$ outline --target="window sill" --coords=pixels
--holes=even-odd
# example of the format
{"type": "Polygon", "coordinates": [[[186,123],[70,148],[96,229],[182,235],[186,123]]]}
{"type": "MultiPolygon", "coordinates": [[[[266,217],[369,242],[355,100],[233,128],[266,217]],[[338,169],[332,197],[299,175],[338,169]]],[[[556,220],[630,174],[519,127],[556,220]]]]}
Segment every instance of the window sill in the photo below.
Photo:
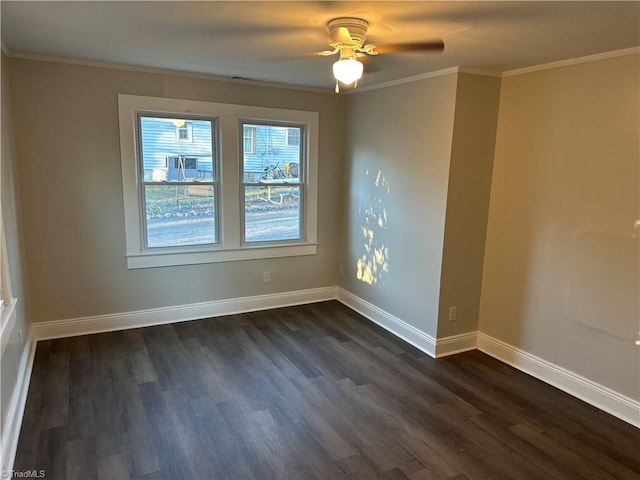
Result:
{"type": "Polygon", "coordinates": [[[134,269],[201,264],[272,258],[312,255],[317,253],[317,243],[306,243],[293,245],[244,247],[240,249],[224,249],[197,251],[147,252],[127,255],[127,269],[134,269]]]}

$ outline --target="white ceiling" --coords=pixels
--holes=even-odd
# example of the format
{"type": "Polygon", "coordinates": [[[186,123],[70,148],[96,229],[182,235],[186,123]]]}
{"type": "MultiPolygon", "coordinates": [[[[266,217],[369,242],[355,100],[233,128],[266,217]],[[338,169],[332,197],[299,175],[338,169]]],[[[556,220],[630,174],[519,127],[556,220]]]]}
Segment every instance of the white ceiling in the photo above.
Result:
{"type": "Polygon", "coordinates": [[[443,54],[415,53],[387,54],[369,59],[361,86],[369,86],[457,66],[500,72],[573,58],[640,46],[640,1],[566,2],[551,1],[523,2],[448,1],[430,2],[381,2],[305,1],[269,2],[112,1],[32,2],[2,0],[1,4],[1,39],[10,55],[43,55],[191,72],[317,87],[333,88],[331,65],[337,58],[309,55],[328,48],[327,21],[337,16],[356,16],[370,21],[369,43],[412,42],[442,38],[446,46],[443,54]]]}

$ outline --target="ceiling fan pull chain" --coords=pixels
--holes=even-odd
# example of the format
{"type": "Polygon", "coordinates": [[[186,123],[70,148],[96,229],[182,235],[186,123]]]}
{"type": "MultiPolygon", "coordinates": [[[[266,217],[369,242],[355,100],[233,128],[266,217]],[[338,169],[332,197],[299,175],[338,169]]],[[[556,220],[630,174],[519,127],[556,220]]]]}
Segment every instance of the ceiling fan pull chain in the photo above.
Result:
{"type": "Polygon", "coordinates": [[[336,80],[335,93],[339,93],[339,84],[338,80],[336,80]]]}

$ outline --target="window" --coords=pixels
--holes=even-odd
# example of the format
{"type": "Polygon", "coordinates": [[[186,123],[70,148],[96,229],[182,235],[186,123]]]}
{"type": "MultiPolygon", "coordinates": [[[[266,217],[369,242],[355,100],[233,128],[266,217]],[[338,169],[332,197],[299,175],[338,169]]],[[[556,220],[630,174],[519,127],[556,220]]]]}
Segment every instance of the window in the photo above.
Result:
{"type": "Polygon", "coordinates": [[[154,248],[217,243],[216,227],[217,193],[215,149],[214,119],[193,118],[188,122],[142,112],[137,112],[138,153],[139,169],[143,172],[141,185],[141,215],[145,248],[154,248]],[[182,122],[178,129],[188,125],[192,140],[188,147],[167,134],[178,122],[182,122]],[[199,167],[212,173],[204,179],[198,174],[199,167]]]}
{"type": "Polygon", "coordinates": [[[275,123],[263,123],[259,124],[242,122],[243,131],[252,130],[257,143],[257,154],[242,150],[242,169],[241,174],[243,185],[242,191],[244,208],[243,222],[243,240],[248,243],[303,239],[303,216],[304,192],[303,173],[296,169],[297,174],[294,178],[290,168],[292,164],[305,165],[304,150],[299,146],[294,152],[276,148],[278,144],[282,144],[289,131],[295,130],[299,139],[304,126],[288,127],[275,123]]]}
{"type": "Polygon", "coordinates": [[[180,142],[193,142],[193,126],[191,122],[180,119],[176,119],[172,121],[176,128],[176,140],[180,142]]]}
{"type": "Polygon", "coordinates": [[[243,151],[247,154],[254,154],[256,151],[256,131],[255,127],[245,126],[243,129],[243,151]]]}
{"type": "Polygon", "coordinates": [[[300,146],[301,130],[298,128],[287,128],[286,133],[286,145],[289,146],[300,146]]]}
{"type": "Polygon", "coordinates": [[[177,157],[167,157],[168,159],[171,158],[173,161],[173,169],[193,170],[197,169],[198,162],[198,158],[188,157],[179,156],[177,157]]]}
{"type": "Polygon", "coordinates": [[[119,95],[119,110],[127,266],[137,268],[204,263],[315,254],[317,250],[317,183],[318,113],[310,112],[172,99],[119,95]],[[182,141],[176,129],[182,120],[187,124],[191,142],[182,141]],[[298,137],[298,146],[287,146],[287,137],[298,137]]]}

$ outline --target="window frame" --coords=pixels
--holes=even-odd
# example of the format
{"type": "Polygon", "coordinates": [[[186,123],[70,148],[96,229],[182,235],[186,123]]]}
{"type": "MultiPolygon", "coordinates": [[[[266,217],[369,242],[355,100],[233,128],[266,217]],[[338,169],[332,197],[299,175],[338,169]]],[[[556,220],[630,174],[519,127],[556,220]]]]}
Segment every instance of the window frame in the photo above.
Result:
{"type": "Polygon", "coordinates": [[[221,262],[317,254],[317,238],[319,113],[315,112],[176,99],[119,94],[118,101],[126,248],[125,255],[128,269],[221,262]],[[141,111],[178,118],[183,115],[216,118],[218,147],[218,187],[217,244],[171,247],[161,247],[145,248],[140,205],[140,183],[144,178],[138,166],[139,139],[136,132],[136,114],[141,111]],[[244,209],[238,191],[243,182],[240,176],[240,167],[243,136],[240,126],[240,119],[256,122],[271,122],[295,125],[306,125],[305,153],[306,189],[302,224],[303,238],[299,240],[243,243],[241,213],[244,209]]]}

